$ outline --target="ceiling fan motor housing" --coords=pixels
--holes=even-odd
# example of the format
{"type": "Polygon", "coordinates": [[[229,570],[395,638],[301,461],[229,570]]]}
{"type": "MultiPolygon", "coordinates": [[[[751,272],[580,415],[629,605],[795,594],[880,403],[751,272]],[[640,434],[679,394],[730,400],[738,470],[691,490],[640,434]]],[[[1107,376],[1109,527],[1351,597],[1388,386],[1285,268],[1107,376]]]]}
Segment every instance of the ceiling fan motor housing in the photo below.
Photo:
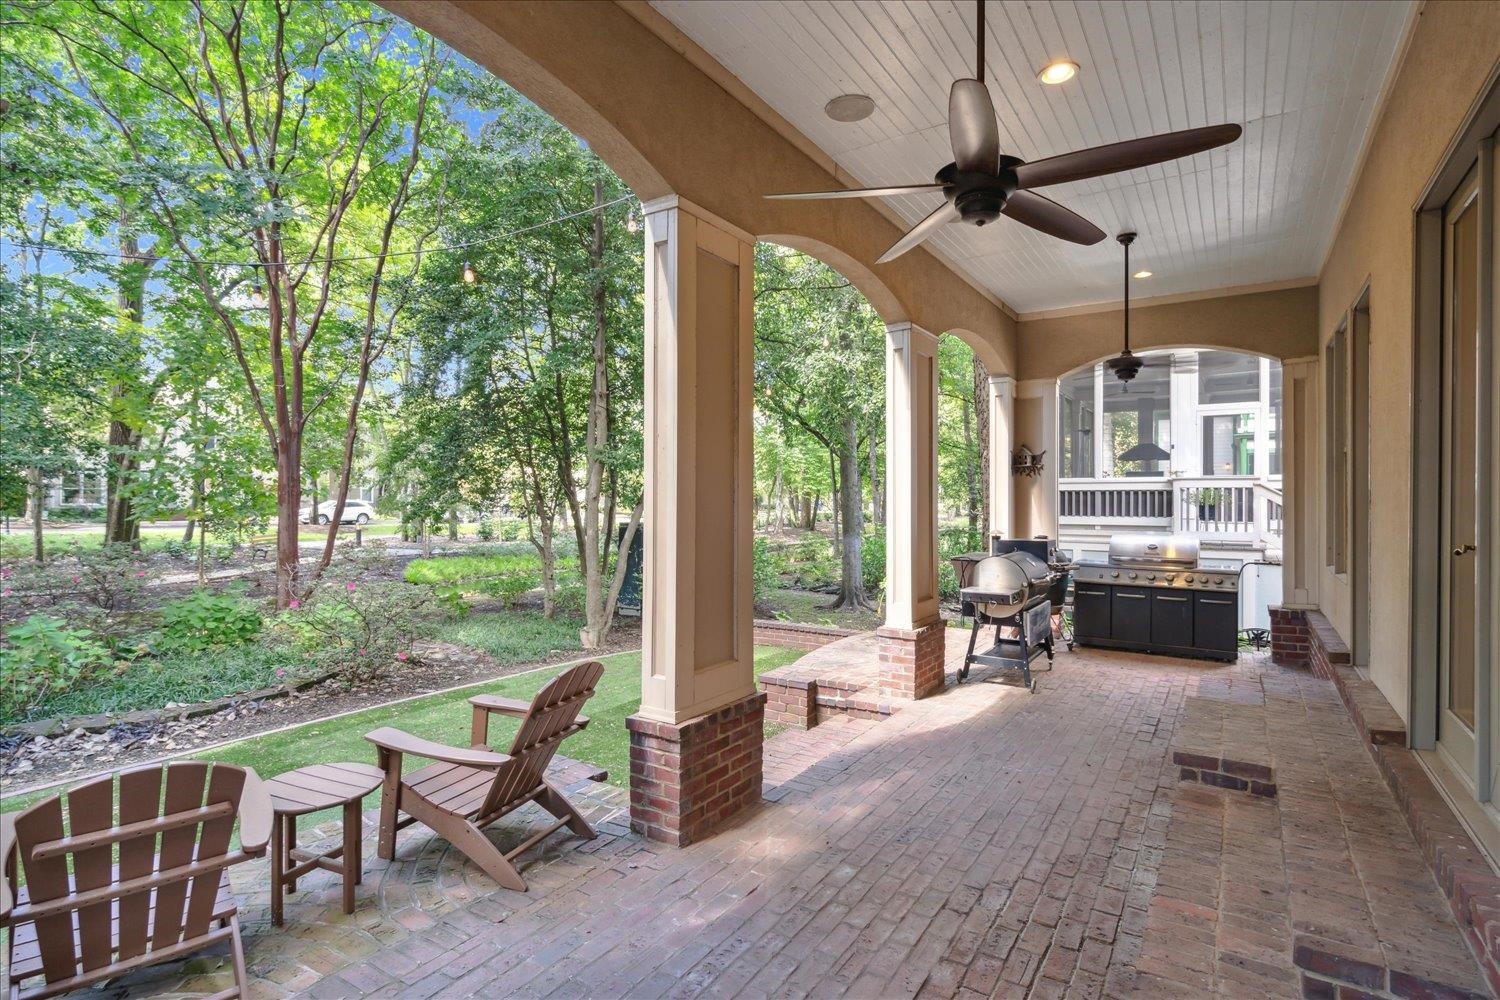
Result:
{"type": "Polygon", "coordinates": [[[963,222],[981,227],[998,219],[1011,195],[1017,190],[1018,184],[1015,167],[1025,162],[1016,157],[1002,156],[1000,168],[993,174],[977,171],[960,171],[954,163],[948,164],[936,174],[935,180],[944,185],[944,193],[952,202],[963,222]]]}
{"type": "Polygon", "coordinates": [[[1107,364],[1113,374],[1122,382],[1128,382],[1136,378],[1144,364],[1141,358],[1128,351],[1108,360],[1107,364]]]}

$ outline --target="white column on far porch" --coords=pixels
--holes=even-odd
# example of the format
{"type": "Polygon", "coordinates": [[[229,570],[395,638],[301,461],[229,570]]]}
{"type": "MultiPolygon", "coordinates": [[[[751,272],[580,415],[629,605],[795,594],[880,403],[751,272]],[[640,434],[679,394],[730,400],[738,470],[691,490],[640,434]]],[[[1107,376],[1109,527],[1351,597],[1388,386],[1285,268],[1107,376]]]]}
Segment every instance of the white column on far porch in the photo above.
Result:
{"type": "Polygon", "coordinates": [[[1198,388],[1198,355],[1196,351],[1174,351],[1171,357],[1170,390],[1171,458],[1168,471],[1185,476],[1200,476],[1205,474],[1202,463],[1201,427],[1197,418],[1198,388]]]}
{"type": "Polygon", "coordinates": [[[1010,375],[995,375],[988,378],[989,436],[988,449],[990,458],[988,489],[990,518],[988,527],[989,533],[1014,538],[1014,502],[1013,479],[1010,467],[1014,449],[1014,407],[1016,380],[1010,375]]]}

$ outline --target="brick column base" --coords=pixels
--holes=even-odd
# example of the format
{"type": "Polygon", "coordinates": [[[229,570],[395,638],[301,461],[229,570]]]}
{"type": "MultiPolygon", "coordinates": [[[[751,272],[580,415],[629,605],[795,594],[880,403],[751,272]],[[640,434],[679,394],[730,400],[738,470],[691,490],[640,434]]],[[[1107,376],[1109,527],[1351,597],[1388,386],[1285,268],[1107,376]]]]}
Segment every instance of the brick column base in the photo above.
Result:
{"type": "Polygon", "coordinates": [[[945,625],[941,620],[914,630],[885,627],[878,628],[880,673],[879,690],[882,695],[899,698],[921,699],[940,691],[944,685],[945,625]]]}
{"type": "Polygon", "coordinates": [[[1302,609],[1274,606],[1269,609],[1271,629],[1271,647],[1272,661],[1278,665],[1302,667],[1310,666],[1311,649],[1309,640],[1310,636],[1306,612],[1302,609]]]}
{"type": "Polygon", "coordinates": [[[766,695],[758,692],[711,713],[674,725],[634,716],[625,719],[630,738],[631,828],[649,838],[681,847],[704,838],[737,813],[760,801],[763,769],[762,757],[766,695]]]}

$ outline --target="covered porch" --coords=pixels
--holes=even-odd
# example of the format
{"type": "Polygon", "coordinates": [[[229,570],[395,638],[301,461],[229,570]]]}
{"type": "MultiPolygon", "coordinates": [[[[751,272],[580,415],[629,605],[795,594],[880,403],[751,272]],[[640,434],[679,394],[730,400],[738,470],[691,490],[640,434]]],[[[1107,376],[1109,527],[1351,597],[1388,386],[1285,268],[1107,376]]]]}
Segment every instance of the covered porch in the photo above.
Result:
{"type": "MultiPolygon", "coordinates": [[[[268,924],[264,861],[235,868],[256,995],[359,996],[895,996],[1166,997],[1333,996],[1338,989],[1401,997],[1489,995],[1460,930],[1332,681],[1248,656],[1228,666],[1106,652],[1062,656],[1037,697],[980,673],[934,697],[905,703],[884,722],[844,716],[768,741],[761,800],[703,842],[678,850],[632,834],[623,793],[600,784],[569,787],[602,835],[592,842],[560,839],[525,867],[529,893],[502,891],[441,839],[413,832],[391,864],[373,858],[374,814],[368,815],[365,901],[352,918],[340,913],[338,879],[314,874],[288,902],[286,929],[268,924]],[[1186,780],[1182,754],[1247,755],[1274,772],[1274,795],[1186,780]]],[[[210,960],[122,982],[121,996],[216,989],[229,973],[210,960]]],[[[963,633],[948,629],[944,664],[951,680],[963,633]]]]}

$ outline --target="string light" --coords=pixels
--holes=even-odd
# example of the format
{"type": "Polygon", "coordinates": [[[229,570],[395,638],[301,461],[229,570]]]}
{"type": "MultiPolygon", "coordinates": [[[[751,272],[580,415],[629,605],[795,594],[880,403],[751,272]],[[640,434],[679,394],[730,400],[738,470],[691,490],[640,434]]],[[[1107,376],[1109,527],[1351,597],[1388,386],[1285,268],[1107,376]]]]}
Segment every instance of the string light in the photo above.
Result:
{"type": "Polygon", "coordinates": [[[627,231],[632,235],[638,234],[639,226],[633,206],[629,211],[627,218],[626,225],[627,231]]]}
{"type": "Polygon", "coordinates": [[[477,274],[470,263],[466,261],[463,268],[462,279],[465,284],[474,285],[477,281],[477,274]]]}
{"type": "Polygon", "coordinates": [[[266,297],[263,287],[257,282],[253,287],[250,298],[251,304],[256,308],[263,307],[266,303],[266,297]]]}

